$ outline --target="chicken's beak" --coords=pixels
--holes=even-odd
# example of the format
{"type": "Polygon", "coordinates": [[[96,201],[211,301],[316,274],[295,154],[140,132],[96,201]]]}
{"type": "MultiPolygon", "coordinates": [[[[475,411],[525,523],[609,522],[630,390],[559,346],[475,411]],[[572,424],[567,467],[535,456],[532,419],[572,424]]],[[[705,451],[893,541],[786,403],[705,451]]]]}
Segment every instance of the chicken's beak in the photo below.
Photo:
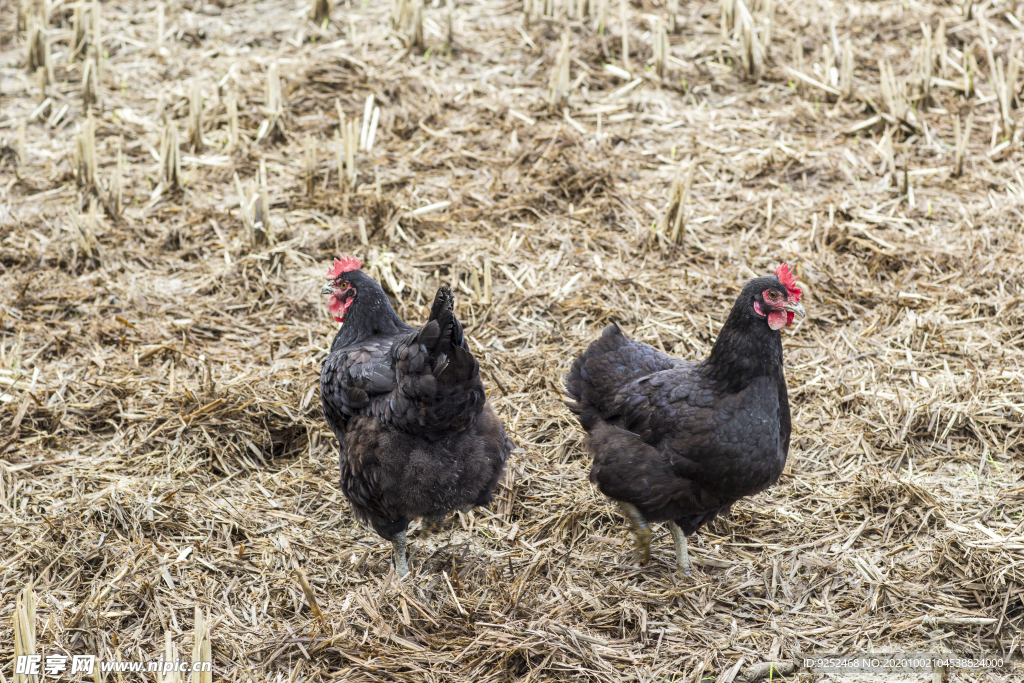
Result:
{"type": "Polygon", "coordinates": [[[794,302],[788,302],[782,307],[787,311],[798,314],[803,318],[807,317],[805,311],[801,304],[794,302]]]}
{"type": "Polygon", "coordinates": [[[320,293],[324,295],[330,295],[334,293],[334,287],[330,284],[325,284],[322,288],[320,293]]]}

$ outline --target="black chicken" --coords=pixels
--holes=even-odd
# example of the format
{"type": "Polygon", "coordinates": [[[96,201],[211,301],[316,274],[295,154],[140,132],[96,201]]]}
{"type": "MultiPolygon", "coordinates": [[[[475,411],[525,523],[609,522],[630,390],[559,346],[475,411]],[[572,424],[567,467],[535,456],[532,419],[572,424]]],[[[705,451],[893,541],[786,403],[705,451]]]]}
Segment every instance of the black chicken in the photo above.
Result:
{"type": "Polygon", "coordinates": [[[468,349],[461,325],[453,313],[453,295],[446,285],[437,291],[427,324],[417,330],[400,320],[379,284],[360,270],[360,260],[345,256],[330,269],[322,294],[330,294],[329,307],[335,320],[343,323],[323,364],[320,381],[323,412],[340,445],[340,486],[357,516],[393,545],[396,572],[403,577],[409,573],[406,557],[406,529],[411,519],[422,518],[434,529],[442,523],[449,512],[488,504],[514,445],[487,400],[479,374],[479,365],[468,349]]]}
{"type": "Polygon", "coordinates": [[[685,539],[741,498],[761,491],[778,480],[787,459],[791,428],[780,329],[792,323],[795,313],[804,314],[795,277],[784,263],[770,276],[753,279],[745,285],[706,360],[688,363],[625,337],[616,324],[609,325],[573,364],[567,378],[568,404],[587,433],[593,460],[590,478],[607,497],[617,501],[632,525],[643,564],[649,562],[651,535],[648,523],[668,521],[675,544],[678,569],[690,573],[685,539]]]}

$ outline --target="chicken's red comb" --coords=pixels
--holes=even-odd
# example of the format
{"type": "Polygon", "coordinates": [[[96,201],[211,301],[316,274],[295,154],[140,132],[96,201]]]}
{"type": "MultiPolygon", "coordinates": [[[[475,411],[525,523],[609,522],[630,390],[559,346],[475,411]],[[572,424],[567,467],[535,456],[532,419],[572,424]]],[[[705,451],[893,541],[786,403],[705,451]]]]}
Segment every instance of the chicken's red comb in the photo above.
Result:
{"type": "Polygon", "coordinates": [[[343,255],[340,260],[335,257],[333,267],[329,269],[327,276],[327,280],[334,280],[342,274],[356,270],[361,269],[361,261],[356,257],[347,255],[343,255]]]}
{"type": "Polygon", "coordinates": [[[799,302],[802,291],[796,287],[796,276],[786,263],[782,263],[776,268],[775,273],[777,277],[785,287],[789,295],[795,302],[799,302]]]}

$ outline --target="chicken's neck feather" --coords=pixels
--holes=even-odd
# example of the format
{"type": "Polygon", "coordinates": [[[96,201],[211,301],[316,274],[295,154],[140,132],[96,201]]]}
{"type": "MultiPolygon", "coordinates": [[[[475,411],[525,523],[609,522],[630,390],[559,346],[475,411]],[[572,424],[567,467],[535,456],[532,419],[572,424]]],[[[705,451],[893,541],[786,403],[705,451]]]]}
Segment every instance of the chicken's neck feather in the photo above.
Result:
{"type": "Polygon", "coordinates": [[[731,312],[704,364],[712,377],[728,384],[730,391],[738,391],[759,377],[769,376],[778,381],[783,380],[783,360],[781,334],[768,326],[764,319],[753,314],[752,302],[746,302],[742,296],[731,312]]]}

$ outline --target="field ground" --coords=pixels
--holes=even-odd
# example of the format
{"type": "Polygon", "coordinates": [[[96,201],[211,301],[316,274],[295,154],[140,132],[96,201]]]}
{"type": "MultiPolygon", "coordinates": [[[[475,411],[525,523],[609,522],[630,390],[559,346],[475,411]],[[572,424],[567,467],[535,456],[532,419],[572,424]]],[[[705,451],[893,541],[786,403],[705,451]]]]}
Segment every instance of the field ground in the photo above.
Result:
{"type": "MultiPolygon", "coordinates": [[[[1019,661],[1024,620],[1024,282],[1024,194],[1021,96],[1024,5],[1017,3],[779,2],[733,8],[737,31],[723,34],[718,3],[683,2],[660,80],[652,61],[667,8],[655,0],[631,0],[628,10],[629,62],[623,62],[620,3],[609,5],[605,30],[558,3],[553,18],[496,0],[454,2],[451,46],[444,2],[424,7],[421,46],[381,2],[337,6],[326,27],[309,22],[306,2],[101,1],[100,38],[73,57],[76,15],[92,16],[94,6],[51,0],[41,73],[25,69],[30,26],[18,32],[14,0],[0,7],[0,652],[13,651],[15,597],[34,580],[36,650],[149,660],[171,644],[191,654],[196,606],[209,615],[215,677],[232,681],[741,681],[766,662],[794,663],[801,652],[939,651],[999,653],[1019,661]],[[689,359],[703,358],[743,282],[783,261],[796,264],[809,317],[783,334],[795,429],[788,470],[777,486],[740,504],[693,539],[694,576],[676,575],[668,530],[658,528],[650,567],[637,567],[624,519],[591,487],[580,432],[561,402],[563,376],[574,355],[613,318],[639,339],[689,359]],[[318,290],[332,255],[357,253],[408,321],[421,321],[439,283],[457,283],[460,310],[494,404],[520,445],[492,509],[455,517],[443,535],[412,541],[412,579],[393,579],[389,546],[354,521],[337,485],[336,443],[319,414],[318,369],[334,329],[318,290]],[[357,127],[369,94],[379,109],[372,150],[355,152],[356,183],[339,185],[336,136],[340,111],[357,127]],[[564,99],[549,104],[551,73],[560,63],[564,99]],[[676,244],[665,218],[671,203],[683,207],[676,244]],[[744,75],[751,56],[767,44],[758,80],[744,75]],[[303,570],[323,618],[316,619],[295,569],[303,570]],[[194,133],[194,87],[201,95],[201,149],[194,133]],[[174,180],[174,128],[180,129],[180,183],[174,180]],[[90,120],[82,97],[96,97],[90,120]]],[[[1022,680],[1006,671],[950,672],[946,680],[1022,680]]]]}

